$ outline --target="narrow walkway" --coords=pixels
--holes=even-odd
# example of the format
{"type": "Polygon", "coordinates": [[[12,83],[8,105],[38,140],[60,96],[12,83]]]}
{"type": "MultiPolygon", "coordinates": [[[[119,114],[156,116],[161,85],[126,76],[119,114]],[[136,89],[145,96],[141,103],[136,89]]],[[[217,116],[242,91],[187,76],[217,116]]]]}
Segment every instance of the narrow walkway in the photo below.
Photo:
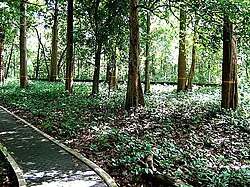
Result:
{"type": "Polygon", "coordinates": [[[23,172],[24,179],[25,179],[28,186],[64,187],[76,187],[80,186],[85,187],[94,187],[115,186],[115,184],[109,176],[105,173],[108,178],[99,177],[100,173],[95,171],[104,171],[99,168],[90,168],[91,164],[97,167],[97,166],[89,161],[85,158],[83,159],[79,158],[57,144],[54,140],[47,136],[42,134],[23,120],[13,115],[1,106],[0,108],[0,141],[12,154],[12,156],[23,172]],[[86,159],[87,163],[83,160],[86,159]]]}

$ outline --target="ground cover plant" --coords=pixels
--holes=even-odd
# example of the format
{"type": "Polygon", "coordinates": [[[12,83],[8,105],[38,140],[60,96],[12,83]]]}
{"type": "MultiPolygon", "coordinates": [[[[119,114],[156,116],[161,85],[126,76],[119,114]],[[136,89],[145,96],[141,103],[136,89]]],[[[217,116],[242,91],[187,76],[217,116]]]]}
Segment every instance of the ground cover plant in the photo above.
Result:
{"type": "Polygon", "coordinates": [[[108,95],[108,88],[105,84],[101,85],[100,95],[90,96],[91,90],[91,85],[87,83],[79,83],[74,85],[74,93],[72,94],[64,91],[64,84],[60,83],[36,82],[29,82],[29,89],[20,89],[17,81],[5,83],[1,88],[1,103],[36,126],[65,143],[99,165],[115,178],[119,186],[159,186],[174,185],[174,183],[193,186],[248,186],[250,182],[250,109],[250,88],[247,83],[239,85],[240,93],[240,105],[236,112],[220,109],[220,87],[195,87],[193,92],[176,93],[176,86],[160,85],[153,85],[150,93],[145,96],[147,106],[128,111],[124,110],[125,96],[125,88],[121,85],[119,90],[112,92],[108,95]]]}

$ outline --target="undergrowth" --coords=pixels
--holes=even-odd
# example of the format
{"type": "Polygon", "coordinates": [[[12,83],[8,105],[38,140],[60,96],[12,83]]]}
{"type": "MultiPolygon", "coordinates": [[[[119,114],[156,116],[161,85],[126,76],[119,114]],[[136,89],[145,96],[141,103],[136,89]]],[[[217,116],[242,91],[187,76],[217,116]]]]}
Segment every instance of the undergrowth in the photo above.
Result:
{"type": "Polygon", "coordinates": [[[237,111],[223,110],[220,107],[221,92],[219,87],[194,87],[194,92],[176,93],[175,86],[152,86],[151,93],[145,95],[147,105],[136,110],[124,111],[125,95],[125,86],[121,85],[119,90],[113,91],[109,94],[107,86],[103,84],[99,95],[91,96],[91,85],[87,83],[79,83],[74,85],[74,94],[64,92],[64,83],[30,82],[28,89],[20,89],[17,82],[9,82],[1,87],[1,103],[10,107],[17,113],[25,113],[32,123],[43,130],[60,139],[83,154],[89,157],[106,169],[123,186],[134,185],[140,181],[138,176],[155,173],[182,180],[186,184],[193,186],[248,186],[250,182],[250,104],[250,88],[247,83],[239,85],[240,104],[237,111]],[[147,159],[149,155],[153,155],[153,165],[147,165],[147,159]]]}

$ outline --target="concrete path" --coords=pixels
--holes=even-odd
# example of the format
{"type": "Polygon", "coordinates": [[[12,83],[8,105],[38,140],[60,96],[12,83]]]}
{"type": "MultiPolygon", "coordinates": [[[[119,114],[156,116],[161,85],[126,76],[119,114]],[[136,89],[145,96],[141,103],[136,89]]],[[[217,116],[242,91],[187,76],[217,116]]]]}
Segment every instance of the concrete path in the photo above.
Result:
{"type": "Polygon", "coordinates": [[[93,187],[116,186],[116,185],[112,178],[100,168],[86,158],[63,145],[54,139],[43,133],[20,118],[12,114],[4,108],[0,106],[0,141],[9,151],[17,164],[23,172],[23,176],[26,182],[27,186],[34,186],[41,187],[39,186],[54,187],[76,187],[80,186],[85,187],[93,187]]]}

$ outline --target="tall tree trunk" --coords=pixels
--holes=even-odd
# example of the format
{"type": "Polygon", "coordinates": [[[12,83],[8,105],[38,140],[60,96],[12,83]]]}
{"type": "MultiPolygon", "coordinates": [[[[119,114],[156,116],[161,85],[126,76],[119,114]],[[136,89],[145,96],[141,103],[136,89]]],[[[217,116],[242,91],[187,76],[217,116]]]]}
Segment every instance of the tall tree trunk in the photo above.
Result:
{"type": "Polygon", "coordinates": [[[16,67],[17,57],[14,53],[14,57],[13,70],[13,76],[16,77],[16,67]]]}
{"type": "Polygon", "coordinates": [[[104,80],[108,83],[110,83],[111,71],[111,66],[108,62],[107,64],[106,71],[106,80],[104,80]]]}
{"type": "Polygon", "coordinates": [[[5,76],[4,75],[4,43],[3,45],[4,39],[4,32],[2,28],[0,28],[0,83],[3,83],[4,81],[5,76]]]}
{"type": "Polygon", "coordinates": [[[95,44],[98,46],[96,46],[95,55],[95,66],[93,80],[92,91],[92,95],[94,95],[98,93],[99,91],[99,84],[100,72],[100,68],[101,54],[102,44],[99,40],[99,43],[95,44]]]}
{"type": "Polygon", "coordinates": [[[66,90],[70,92],[71,94],[73,91],[73,0],[68,0],[68,7],[67,24],[67,46],[66,63],[66,90]]]}
{"type": "Polygon", "coordinates": [[[237,63],[236,42],[236,38],[233,32],[233,25],[231,21],[229,20],[229,16],[225,14],[224,18],[223,37],[223,54],[222,75],[222,98],[221,107],[226,109],[230,109],[236,110],[236,109],[238,105],[238,92],[237,71],[237,63]]]}
{"type": "Polygon", "coordinates": [[[3,45],[4,41],[4,29],[2,28],[0,28],[0,83],[3,83],[4,81],[5,76],[4,75],[4,43],[3,45]]]}
{"type": "Polygon", "coordinates": [[[145,104],[142,90],[139,72],[139,50],[140,52],[139,45],[139,27],[138,10],[137,8],[138,0],[130,0],[130,42],[129,63],[128,80],[126,98],[126,103],[125,105],[126,109],[131,109],[129,108],[133,107],[137,108],[139,105],[143,105],[145,104]]]}
{"type": "Polygon", "coordinates": [[[192,91],[193,84],[193,80],[195,72],[195,67],[196,55],[195,44],[193,44],[192,49],[192,60],[190,70],[188,82],[187,89],[190,91],[192,91]]]}
{"type": "Polygon", "coordinates": [[[57,48],[58,40],[58,0],[55,0],[54,21],[54,22],[52,30],[52,46],[51,63],[51,77],[50,81],[54,82],[58,80],[57,61],[57,56],[58,46],[57,48]]]}
{"type": "Polygon", "coordinates": [[[195,72],[196,55],[196,27],[198,23],[197,22],[196,20],[194,24],[193,39],[192,54],[192,61],[190,70],[188,82],[187,89],[191,91],[192,91],[193,84],[193,80],[195,72]]]}
{"type": "Polygon", "coordinates": [[[6,71],[5,75],[5,79],[7,79],[8,75],[11,62],[14,48],[14,39],[11,46],[11,49],[9,57],[6,71]]]}
{"type": "Polygon", "coordinates": [[[43,54],[46,67],[48,80],[50,81],[50,71],[49,66],[47,62],[47,60],[46,51],[44,46],[41,40],[41,35],[39,35],[39,33],[36,27],[35,29],[37,36],[39,42],[42,48],[42,50],[43,54]]]}
{"type": "Polygon", "coordinates": [[[40,50],[41,46],[39,42],[38,45],[37,58],[36,62],[37,60],[36,64],[35,75],[35,79],[38,80],[39,75],[40,61],[40,50]]]}
{"type": "Polygon", "coordinates": [[[99,90],[99,86],[100,70],[101,53],[102,47],[101,36],[99,29],[99,21],[98,12],[100,4],[100,0],[96,0],[95,3],[94,13],[95,37],[95,66],[93,78],[92,93],[92,95],[98,94],[99,90]]]}
{"type": "Polygon", "coordinates": [[[78,58],[77,63],[77,78],[80,79],[80,60],[78,58]]]}
{"type": "Polygon", "coordinates": [[[118,89],[118,84],[116,72],[116,63],[115,63],[112,68],[111,71],[111,81],[110,79],[111,83],[110,81],[110,87],[114,90],[118,89]]]}
{"type": "Polygon", "coordinates": [[[150,14],[151,13],[147,12],[147,31],[146,35],[147,33],[146,46],[146,54],[145,69],[145,87],[144,92],[146,93],[150,91],[150,80],[149,65],[149,49],[150,45],[149,47],[150,43],[150,24],[151,26],[150,19],[150,14]]]}
{"type": "Polygon", "coordinates": [[[111,64],[113,65],[111,65],[109,82],[109,90],[111,89],[116,90],[114,89],[118,89],[118,84],[116,74],[116,47],[114,47],[112,52],[111,59],[111,64]]]}
{"type": "Polygon", "coordinates": [[[185,6],[181,1],[180,10],[180,26],[179,43],[179,51],[178,68],[178,81],[177,92],[181,91],[185,91],[186,87],[186,43],[186,14],[184,8],[185,10],[185,6]]]}
{"type": "Polygon", "coordinates": [[[20,13],[21,11],[20,20],[20,87],[23,88],[27,88],[28,86],[27,68],[27,55],[26,38],[26,5],[25,0],[20,0],[20,13]]]}
{"type": "Polygon", "coordinates": [[[209,61],[208,64],[206,65],[208,65],[207,69],[208,73],[208,83],[211,83],[211,65],[209,61]]]}
{"type": "Polygon", "coordinates": [[[63,64],[63,61],[65,54],[67,50],[67,46],[66,46],[63,51],[59,59],[58,63],[57,67],[58,65],[57,69],[58,73],[56,74],[60,77],[61,76],[59,76],[61,71],[61,67],[63,66],[65,62],[63,64]]]}
{"type": "Polygon", "coordinates": [[[155,66],[155,62],[153,57],[152,59],[152,63],[151,61],[152,66],[152,70],[151,68],[152,73],[152,77],[155,77],[156,75],[156,69],[154,68],[155,66]]]}

